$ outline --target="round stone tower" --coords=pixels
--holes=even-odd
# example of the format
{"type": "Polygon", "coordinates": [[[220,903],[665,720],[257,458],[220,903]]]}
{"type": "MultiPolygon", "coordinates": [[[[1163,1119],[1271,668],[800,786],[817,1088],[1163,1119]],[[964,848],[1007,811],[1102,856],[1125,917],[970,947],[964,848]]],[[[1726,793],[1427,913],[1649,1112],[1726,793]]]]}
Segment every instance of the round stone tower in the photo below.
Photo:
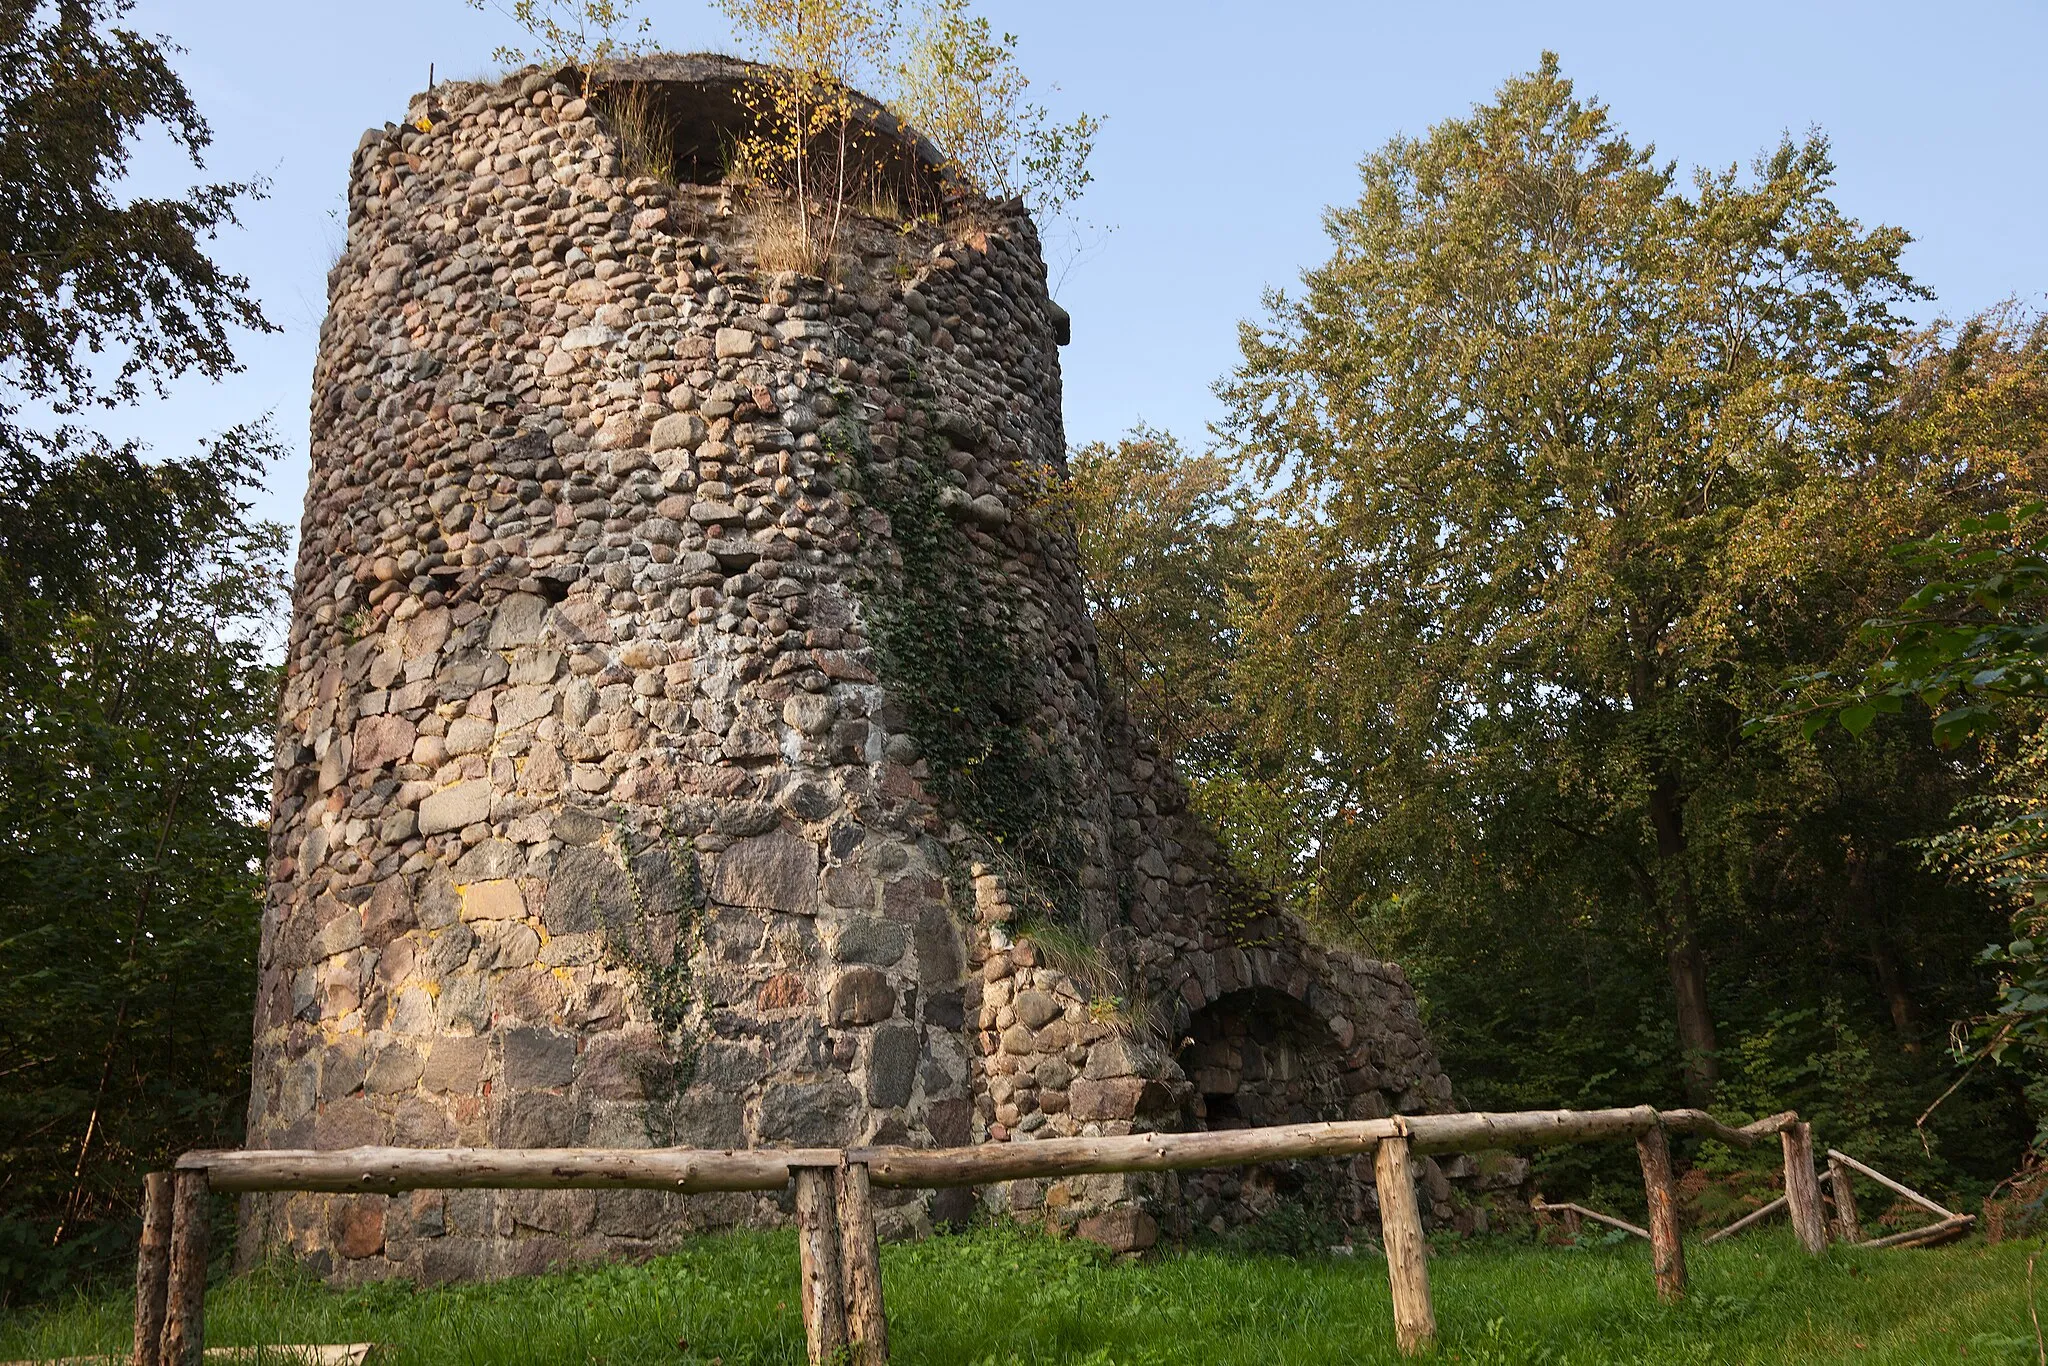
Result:
{"type": "MultiPolygon", "coordinates": [[[[841,226],[829,279],[787,271],[789,206],[718,183],[719,150],[743,125],[758,67],[698,56],[624,63],[596,102],[551,72],[434,90],[360,144],[351,168],[348,248],[333,269],[313,387],[311,464],[279,735],[248,1142],[252,1146],[750,1146],[874,1141],[938,1145],[1445,1108],[1450,1098],[1398,968],[1320,948],[1233,879],[1168,766],[1103,689],[1066,513],[1058,347],[1067,334],[1024,209],[965,194],[918,136],[866,103],[870,176],[841,226]]],[[[510,1275],[566,1259],[653,1250],[696,1228],[781,1218],[774,1198],[624,1192],[461,1192],[252,1200],[244,1250],[284,1247],[338,1278],[510,1275]]],[[[981,1198],[1130,1248],[1150,1241],[1160,1217],[1226,1226],[1315,1174],[1303,1168],[1191,1180],[1018,1183],[981,1198]]],[[[887,1215],[906,1232],[965,1210],[906,1192],[887,1215]]],[[[1348,1209],[1370,1207],[1369,1172],[1323,1171],[1348,1209]]],[[[1427,1166],[1437,1216],[1455,1217],[1449,1185],[1427,1166]]]]}

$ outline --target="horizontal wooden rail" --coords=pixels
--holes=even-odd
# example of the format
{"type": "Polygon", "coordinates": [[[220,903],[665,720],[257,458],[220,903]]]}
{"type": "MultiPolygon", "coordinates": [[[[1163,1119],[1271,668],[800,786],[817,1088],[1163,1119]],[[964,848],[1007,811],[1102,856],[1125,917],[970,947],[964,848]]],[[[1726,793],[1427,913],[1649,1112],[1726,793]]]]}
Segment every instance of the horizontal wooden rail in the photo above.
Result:
{"type": "Polygon", "coordinates": [[[1669,1129],[1718,1130],[1755,1140],[1757,1133],[1726,1128],[1697,1111],[1660,1112],[1648,1106],[1623,1109],[1429,1115],[1190,1133],[1158,1133],[1020,1141],[946,1150],[883,1146],[845,1149],[445,1149],[370,1147],[326,1151],[287,1150],[191,1151],[178,1160],[179,1171],[205,1171],[213,1189],[225,1192],[288,1191],[383,1193],[435,1188],[658,1189],[687,1193],[781,1189],[799,1168],[863,1164],[877,1187],[930,1189],[1089,1174],[1196,1169],[1371,1152],[1382,1140],[1403,1136],[1416,1154],[1534,1146],[1637,1137],[1661,1123],[1669,1129]]]}
{"type": "Polygon", "coordinates": [[[987,1184],[1022,1179],[1125,1172],[1180,1170],[1365,1153],[1387,1139],[1405,1138],[1414,1153],[1458,1152],[1635,1137],[1658,1123],[1658,1112],[1648,1106],[1596,1111],[1543,1111],[1414,1116],[1192,1133],[1156,1133],[1002,1143],[962,1149],[860,1148],[848,1150],[848,1161],[866,1164],[875,1185],[921,1189],[987,1184]]]}
{"type": "Polygon", "coordinates": [[[1799,1121],[1797,1111],[1782,1112],[1739,1127],[1728,1126],[1704,1111],[1695,1108],[1660,1112],[1660,1118],[1664,1128],[1671,1131],[1693,1132],[1747,1149],[1764,1139],[1778,1134],[1799,1121]]]}
{"type": "MultiPolygon", "coordinates": [[[[143,1362],[156,1300],[163,1299],[162,1366],[195,1366],[203,1334],[204,1194],[273,1191],[388,1194],[417,1189],[655,1189],[686,1193],[798,1189],[807,1338],[814,1363],[848,1353],[863,1366],[886,1362],[887,1350],[868,1188],[924,1189],[984,1185],[1024,1179],[1241,1166],[1277,1161],[1374,1153],[1400,1346],[1407,1353],[1428,1351],[1435,1337],[1411,1156],[1632,1139],[1638,1144],[1653,1221],[1648,1230],[1590,1211],[1580,1212],[1652,1239],[1659,1295],[1677,1299],[1686,1283],[1665,1134],[1689,1131],[1746,1148],[1771,1135],[1798,1132],[1798,1116],[1787,1113],[1735,1128],[1698,1109],[1629,1108],[1423,1115],[1235,1130],[1022,1140],[943,1150],[888,1146],[794,1149],[447,1149],[368,1147],[329,1151],[287,1150],[196,1151],[179,1158],[169,1285],[160,1289],[147,1244],[138,1278],[153,1305],[137,1314],[137,1362],[143,1362]]],[[[151,1190],[161,1206],[170,1188],[160,1180],[151,1190]]]]}
{"type": "Polygon", "coordinates": [[[1110,1173],[1161,1171],[1244,1165],[1290,1159],[1353,1155],[1372,1151],[1380,1142],[1403,1133],[1402,1120],[1370,1120],[1189,1133],[1147,1133],[1118,1136],[1060,1138],[987,1144],[972,1148],[920,1149],[896,1146],[850,1149],[847,1160],[867,1164],[874,1186],[917,1189],[963,1187],[1026,1179],[1110,1173]]]}
{"type": "Polygon", "coordinates": [[[390,1193],[418,1189],[659,1189],[687,1193],[770,1190],[786,1187],[799,1167],[837,1167],[841,1149],[512,1149],[363,1147],[328,1151],[286,1150],[195,1151],[180,1157],[177,1170],[204,1172],[214,1190],[226,1192],[293,1191],[348,1193],[390,1193]]]}

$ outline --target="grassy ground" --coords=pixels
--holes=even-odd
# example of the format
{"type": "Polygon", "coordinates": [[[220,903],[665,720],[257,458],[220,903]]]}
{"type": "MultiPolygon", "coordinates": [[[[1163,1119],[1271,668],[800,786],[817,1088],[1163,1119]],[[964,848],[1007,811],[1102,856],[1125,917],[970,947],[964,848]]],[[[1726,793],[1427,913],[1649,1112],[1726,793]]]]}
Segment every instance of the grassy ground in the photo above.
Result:
{"type": "MultiPolygon", "coordinates": [[[[2026,1284],[2029,1243],[1890,1252],[1832,1249],[1824,1259],[1806,1258],[1783,1230],[1688,1250],[1693,1289],[1682,1307],[1655,1303],[1643,1244],[1559,1250],[1501,1244],[1467,1246],[1434,1258],[1431,1273],[1445,1360],[1468,1363],[2036,1363],[2026,1284]]],[[[1197,1252],[1121,1264],[1087,1247],[1001,1229],[884,1248],[884,1275],[894,1362],[994,1366],[1016,1363],[1316,1363],[1394,1361],[1384,1262],[1368,1256],[1307,1260],[1197,1252]]],[[[713,1237],[653,1263],[422,1292],[393,1284],[334,1294],[287,1272],[266,1271],[217,1286],[208,1299],[211,1344],[379,1341],[391,1366],[644,1366],[801,1362],[794,1241],[787,1233],[713,1237]]],[[[0,1317],[0,1361],[126,1349],[131,1304],[106,1296],[0,1317]]]]}

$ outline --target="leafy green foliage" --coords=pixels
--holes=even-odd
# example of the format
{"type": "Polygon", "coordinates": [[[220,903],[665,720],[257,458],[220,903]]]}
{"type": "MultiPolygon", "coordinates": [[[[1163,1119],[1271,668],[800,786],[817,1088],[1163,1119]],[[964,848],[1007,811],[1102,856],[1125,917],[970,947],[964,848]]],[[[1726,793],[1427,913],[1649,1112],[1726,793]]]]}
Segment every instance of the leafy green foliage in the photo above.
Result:
{"type": "Polygon", "coordinates": [[[1168,433],[1140,427],[1115,443],[1094,442],[1073,451],[1060,493],[1073,517],[1104,672],[1148,731],[1162,741],[1197,782],[1228,762],[1238,746],[1230,712],[1228,668],[1235,646],[1237,612],[1250,569],[1250,521],[1238,502],[1228,464],[1215,454],[1191,455],[1168,433]]]}
{"type": "Polygon", "coordinates": [[[1084,112],[1066,123],[1055,122],[1045,106],[1029,99],[1030,82],[1016,62],[1017,35],[996,32],[986,17],[974,13],[970,0],[933,0],[910,34],[894,73],[894,104],[908,123],[932,139],[959,172],[991,198],[1021,198],[1042,230],[1069,211],[1094,179],[1088,165],[1103,121],[1084,112]]]}
{"type": "Polygon", "coordinates": [[[1323,845],[1301,846],[1327,794],[1305,779],[1295,744],[1314,745],[1312,735],[1261,728],[1242,690],[1247,622],[1257,613],[1255,568],[1273,563],[1275,522],[1221,453],[1191,453],[1170,433],[1139,426],[1114,443],[1094,442],[1070,452],[1068,475],[1055,494],[1073,518],[1104,679],[1148,735],[1160,741],[1190,785],[1195,804],[1231,845],[1232,865],[1263,886],[1292,888],[1303,904],[1314,904],[1323,845]]]}
{"type": "Polygon", "coordinates": [[[668,1037],[683,1032],[696,1000],[691,964],[705,894],[694,848],[667,826],[636,850],[632,833],[621,819],[614,836],[629,892],[631,916],[619,916],[599,908],[608,956],[631,972],[654,1024],[668,1037]]]}
{"type": "Polygon", "coordinates": [[[1756,892],[1745,866],[1762,831],[1826,797],[1810,764],[1740,740],[1745,704],[1800,662],[1832,659],[1902,492],[1888,469],[1856,456],[1890,392],[1891,355],[1905,333],[1895,305],[1921,295],[1898,263],[1905,233],[1855,224],[1830,199],[1834,165],[1822,137],[1769,149],[1752,171],[1701,172],[1689,186],[1623,134],[1546,59],[1470,114],[1366,157],[1358,203],[1328,213],[1334,255],[1242,333],[1243,364],[1218,388],[1231,410],[1222,431],[1245,476],[1263,481],[1268,502],[1234,682],[1250,748],[1284,776],[1272,815],[1291,824],[1250,837],[1298,853],[1297,882],[1328,924],[1363,927],[1379,908],[1412,902],[1422,924],[1490,906],[1502,925],[1598,915],[1625,950],[1664,964],[1689,1093],[1705,1098],[1719,1045],[1708,973],[1708,921],[1741,914],[1756,892]]]}
{"type": "Polygon", "coordinates": [[[856,91],[864,87],[885,98],[895,116],[931,142],[962,185],[992,199],[1021,198],[1044,227],[1069,212],[1093,178],[1088,166],[1102,122],[1084,113],[1062,124],[1028,96],[1030,81],[1015,61],[1016,35],[996,33],[968,0],[930,0],[917,24],[905,25],[900,0],[713,0],[745,48],[765,65],[738,95],[754,126],[738,135],[731,151],[740,180],[773,192],[790,222],[764,237],[763,268],[792,268],[824,276],[834,275],[841,229],[847,214],[864,212],[891,218],[927,216],[943,208],[927,194],[877,173],[903,149],[882,147],[906,135],[888,119],[875,123],[861,110],[856,91]]]}
{"type": "MultiPolygon", "coordinates": [[[[1702,926],[1718,974],[1714,1006],[1723,1044],[1715,1112],[1755,1117],[1793,1107],[1814,1120],[1823,1136],[1911,1180],[1968,1201],[2009,1172],[2031,1133],[2023,1077],[1980,1070],[1916,1133],[1918,1114],[1956,1080],[1954,1064],[1938,1043],[1946,1021],[1977,1011],[1988,983],[1975,953],[2003,917],[1968,888],[1943,885],[1890,836],[1944,820],[1954,788],[1910,781],[1918,764],[1902,767],[1898,808],[1889,811],[1877,764],[1866,778],[1844,762],[1843,783],[1862,799],[1817,809],[1801,830],[1751,834],[1743,872],[1756,880],[1745,905],[1717,904],[1702,926]],[[1845,831],[1876,851],[1858,893],[1843,862],[1845,831]]],[[[1520,875],[1536,885],[1586,886],[1587,895],[1552,902],[1519,879],[1498,884],[1499,901],[1470,897],[1401,900],[1362,922],[1362,933],[1416,982],[1428,1030],[1464,1105],[1484,1109],[1629,1105],[1682,1090],[1681,1057],[1662,964],[1645,953],[1628,903],[1600,893],[1588,870],[1530,858],[1520,875]]],[[[1538,1187],[1554,1199],[1583,1198],[1600,1208],[1626,1208],[1642,1198],[1632,1152],[1577,1146],[1537,1155],[1538,1187]]],[[[1702,1218],[1752,1194],[1770,1167],[1747,1152],[1721,1155],[1681,1144],[1679,1161],[1704,1173],[1692,1199],[1702,1218]]],[[[1926,743],[1924,732],[1887,747],[1904,760],[1926,743]]]]}
{"type": "Polygon", "coordinates": [[[39,431],[21,424],[33,404],[62,416],[133,401],[186,373],[215,378],[234,369],[234,330],[269,328],[242,279],[217,267],[205,245],[256,186],[230,183],[199,187],[181,198],[120,198],[135,141],[154,127],[197,162],[210,134],[170,63],[171,47],[122,27],[126,0],[80,0],[59,5],[9,4],[0,20],[0,54],[12,75],[0,102],[0,957],[0,1300],[46,1293],[123,1261],[141,1172],[184,1148],[235,1140],[244,1110],[273,696],[268,628],[283,598],[283,530],[251,520],[244,495],[280,448],[267,426],[236,427],[193,458],[160,461],[72,424],[39,431]]]}
{"type": "Polygon", "coordinates": [[[1917,383],[1885,437],[1888,446],[1948,453],[1967,476],[1958,501],[1975,510],[1954,519],[1938,534],[1910,539],[1896,553],[1904,572],[1919,583],[1895,606],[1865,620],[1843,662],[1791,680],[1783,710],[1749,724],[1751,735],[1787,727],[1794,719],[1809,740],[1839,730],[1870,741],[1879,717],[1895,718],[1887,731],[1926,722],[1931,741],[1958,754],[1980,782],[1955,808],[1953,826],[1917,841],[1931,869],[1987,891],[2013,915],[2010,930],[1982,952],[1978,961],[1996,975],[1995,1002],[1954,1031],[1959,1056],[2020,1061],[2033,1072],[2048,1041],[2048,824],[2048,516],[2040,499],[2042,454],[2048,454],[2048,318],[2008,305],[1923,345],[1914,368],[1917,383]]]}
{"type": "Polygon", "coordinates": [[[2021,937],[2006,944],[1989,944],[1979,960],[1999,970],[1997,1004],[1989,1018],[1979,1021],[1975,1033],[1983,1042],[1985,1055],[2000,1062],[2009,1048],[2018,1045],[2048,1051],[2048,953],[2034,939],[2021,937]]]}
{"type": "Polygon", "coordinates": [[[862,112],[855,87],[888,71],[901,32],[898,0],[713,0],[743,43],[765,63],[735,94],[752,116],[752,127],[737,135],[732,155],[738,178],[782,197],[794,241],[778,241],[784,234],[769,233],[756,251],[764,270],[793,269],[820,276],[835,275],[839,235],[847,213],[876,198],[879,189],[867,173],[876,168],[876,131],[862,112]]]}
{"type": "Polygon", "coordinates": [[[1037,665],[1021,654],[1018,590],[997,564],[985,564],[946,504],[950,484],[935,469],[946,447],[935,437],[931,454],[904,452],[891,461],[875,461],[863,431],[835,425],[832,438],[855,461],[864,495],[887,519],[894,564],[859,583],[882,676],[926,765],[934,793],[1008,867],[1012,889],[1060,920],[1078,916],[1081,851],[1073,820],[1075,780],[1067,760],[1036,731],[1040,713],[1037,665]]]}
{"type": "Polygon", "coordinates": [[[151,125],[197,162],[211,136],[161,43],[118,26],[129,0],[84,0],[59,6],[11,5],[0,22],[0,60],[13,75],[0,98],[0,650],[8,649],[33,603],[69,605],[91,596],[91,571],[114,551],[147,565],[174,552],[180,509],[206,475],[200,466],[150,469],[131,447],[120,447],[72,426],[41,432],[19,425],[24,403],[40,403],[60,414],[128,402],[188,371],[215,378],[236,368],[229,339],[236,328],[269,329],[243,278],[221,270],[205,253],[205,239],[234,222],[236,205],[258,188],[245,182],[200,186],[181,199],[117,198],[134,142],[151,125]]]}
{"type": "MultiPolygon", "coordinates": [[[[1236,475],[1152,432],[1075,454],[1072,492],[1106,670],[1148,724],[1173,739],[1238,858],[1333,932],[1404,964],[1462,1104],[1501,1109],[1674,1100],[1698,1054],[1677,1028],[1675,977],[1711,964],[1710,1014],[1727,1105],[1763,1113],[1794,1106],[1933,1186],[1971,1194],[2004,1175],[2027,1138],[2027,1077],[1973,1075],[1919,1135],[1911,1123],[1956,1077],[1938,1036],[1991,985],[1977,951],[2004,923],[1998,905],[1922,861],[1959,804],[1982,798],[1981,771],[1935,750],[1923,708],[1857,743],[1836,729],[1807,744],[1790,728],[1744,730],[1742,718],[1776,702],[1785,671],[1857,658],[1856,624],[1912,587],[1891,545],[2033,478],[2044,443],[2022,314],[1903,334],[1862,287],[1904,294],[1892,234],[1852,231],[1827,204],[1819,143],[1768,157],[1753,184],[1712,176],[1686,194],[1542,71],[1463,120],[1369,158],[1360,206],[1332,216],[1337,255],[1247,343],[1247,364],[1230,383],[1236,475]],[[1712,298],[1746,310],[1752,293],[1790,329],[1746,352],[1703,345],[1712,298]],[[1760,246],[1745,273],[1714,242],[1740,221],[1822,272],[1797,306],[1760,246]],[[1686,921],[1699,959],[1673,964],[1673,933],[1686,921]],[[1838,361],[1813,377],[1798,358],[1818,348],[1838,361]],[[1784,420],[1763,435],[1757,416],[1776,402],[1784,420]],[[1634,328],[1668,329],[1653,352],[1634,328]]],[[[1629,1155],[1569,1148],[1539,1159],[1549,1194],[1640,1197],[1629,1155]]],[[[1746,1169],[1691,1150],[1702,1204],[1747,1199],[1746,1169]]],[[[2019,788],[2002,814],[2038,812],[2019,788]]]]}
{"type": "Polygon", "coordinates": [[[92,606],[43,613],[36,634],[0,658],[0,952],[0,1130],[11,1135],[0,1158],[5,1237],[0,1294],[12,1299],[53,1289],[123,1253],[139,1176],[187,1148],[234,1142],[243,1121],[264,847],[263,812],[274,710],[274,642],[267,633],[284,598],[282,528],[249,520],[247,505],[235,496],[278,450],[265,428],[233,431],[180,473],[212,491],[181,501],[168,555],[144,566],[109,557],[92,563],[92,606]]]}
{"type": "Polygon", "coordinates": [[[114,200],[135,140],[147,126],[158,126],[197,163],[211,136],[160,42],[113,25],[133,8],[131,0],[73,0],[60,6],[12,5],[0,26],[0,59],[14,75],[0,99],[0,383],[13,392],[64,406],[133,401],[142,385],[194,370],[211,378],[234,368],[230,330],[267,327],[242,278],[223,271],[205,254],[202,240],[234,221],[235,204],[255,187],[231,182],[196,189],[182,199],[114,200]],[[95,360],[109,352],[123,357],[110,378],[95,360]]]}
{"type": "Polygon", "coordinates": [[[1902,349],[1900,391],[1866,442],[1877,460],[1908,470],[1919,482],[1947,484],[1942,501],[1929,507],[1937,530],[1897,536],[1895,596],[1863,621],[1840,658],[1824,669],[1791,678],[1776,713],[1750,722],[1750,735],[1797,720],[1810,739],[1833,725],[1859,736],[1880,716],[1924,709],[1932,715],[1935,741],[1950,749],[2016,724],[2024,728],[2048,687],[2041,661],[2048,639],[2042,620],[2048,600],[2048,532],[2039,495],[2048,448],[2048,316],[2006,304],[1955,328],[1941,323],[1911,338],[1902,349]]]}
{"type": "MultiPolygon", "coordinates": [[[[2037,704],[2048,692],[2048,528],[2042,501],[2028,501],[2011,510],[1964,518],[1951,531],[1904,546],[1901,561],[1926,579],[1893,613],[1867,620],[1860,633],[1882,652],[1846,690],[1808,709],[1801,719],[1802,733],[1810,739],[1832,722],[1859,736],[1881,715],[1898,715],[1914,700],[1930,711],[1935,742],[1949,748],[1993,731],[2017,704],[2037,704]]],[[[1832,682],[1826,674],[1809,681],[1832,682]]]]}

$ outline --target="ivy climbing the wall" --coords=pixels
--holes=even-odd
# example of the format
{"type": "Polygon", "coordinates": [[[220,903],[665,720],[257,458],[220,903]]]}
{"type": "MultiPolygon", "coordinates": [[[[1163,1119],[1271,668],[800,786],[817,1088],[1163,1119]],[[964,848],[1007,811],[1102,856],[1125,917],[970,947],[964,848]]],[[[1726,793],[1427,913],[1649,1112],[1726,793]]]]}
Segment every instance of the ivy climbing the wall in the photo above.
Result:
{"type": "Polygon", "coordinates": [[[687,838],[678,837],[665,816],[657,834],[636,848],[632,832],[619,812],[613,837],[626,878],[628,906],[598,907],[607,958],[628,972],[661,1039],[661,1049],[640,1056],[634,1067],[646,1103],[643,1118],[646,1135],[652,1146],[674,1146],[683,1097],[694,1078],[702,1046],[691,1020],[697,1003],[692,966],[700,935],[700,920],[705,898],[694,846],[687,838]]]}
{"type": "Polygon", "coordinates": [[[891,461],[877,460],[861,424],[843,419],[825,431],[828,448],[851,464],[862,494],[887,517],[893,558],[869,557],[872,568],[857,582],[882,677],[929,769],[928,786],[985,848],[979,852],[1002,871],[1013,895],[1034,903],[1038,912],[1072,924],[1080,920],[1082,846],[1073,817],[1077,785],[1071,761],[1032,731],[1041,709],[1038,665],[1022,654],[1018,589],[994,566],[981,566],[973,543],[947,505],[961,493],[940,474],[946,449],[938,438],[891,461]]]}

